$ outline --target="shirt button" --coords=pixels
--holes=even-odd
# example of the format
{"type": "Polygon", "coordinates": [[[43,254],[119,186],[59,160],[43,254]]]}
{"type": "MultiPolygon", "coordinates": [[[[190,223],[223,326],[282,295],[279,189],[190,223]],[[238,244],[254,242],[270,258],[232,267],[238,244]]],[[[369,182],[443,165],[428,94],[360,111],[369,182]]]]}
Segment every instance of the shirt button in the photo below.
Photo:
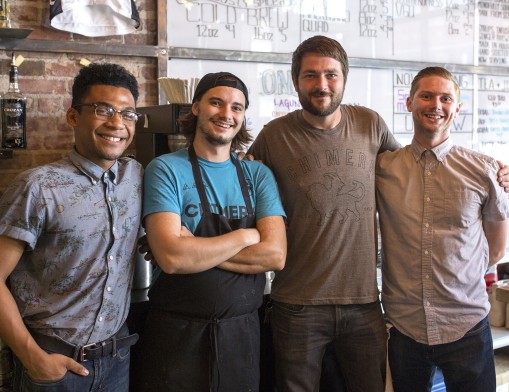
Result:
{"type": "Polygon", "coordinates": [[[112,290],[112,289],[109,285],[107,288],[108,293],[109,292],[113,291],[112,290]]]}
{"type": "Polygon", "coordinates": [[[429,279],[429,275],[426,275],[426,279],[429,279]]]}
{"type": "Polygon", "coordinates": [[[99,318],[100,323],[101,322],[103,321],[103,317],[101,315],[99,318]]]}
{"type": "Polygon", "coordinates": [[[426,199],[427,202],[430,202],[430,198],[428,196],[426,199]]]}
{"type": "Polygon", "coordinates": [[[110,201],[111,203],[112,200],[110,196],[108,196],[108,201],[110,201]]]}
{"type": "Polygon", "coordinates": [[[113,256],[111,255],[107,257],[110,259],[108,260],[113,260],[113,256]]]}
{"type": "Polygon", "coordinates": [[[430,306],[430,302],[428,300],[426,303],[427,306],[430,306]]]}
{"type": "Polygon", "coordinates": [[[426,222],[425,227],[428,228],[429,226],[428,222],[427,224],[426,222]]]}
{"type": "Polygon", "coordinates": [[[112,231],[115,232],[116,228],[115,230],[115,227],[112,227],[112,231]]]}
{"type": "Polygon", "coordinates": [[[430,176],[431,174],[430,170],[429,172],[428,170],[427,175],[430,176]]]}
{"type": "Polygon", "coordinates": [[[428,251],[426,249],[424,253],[426,256],[428,253],[428,251]]]}
{"type": "Polygon", "coordinates": [[[114,181],[113,179],[113,183],[116,184],[117,184],[116,178],[114,181]]]}

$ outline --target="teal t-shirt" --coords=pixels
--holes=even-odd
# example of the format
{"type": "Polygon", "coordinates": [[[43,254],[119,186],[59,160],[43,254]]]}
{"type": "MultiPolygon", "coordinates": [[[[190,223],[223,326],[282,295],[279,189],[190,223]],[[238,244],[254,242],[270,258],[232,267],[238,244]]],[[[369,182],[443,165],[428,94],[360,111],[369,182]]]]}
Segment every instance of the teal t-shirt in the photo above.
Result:
{"type": "MultiPolygon", "coordinates": [[[[163,155],[156,158],[146,167],[144,178],[144,194],[143,217],[156,212],[172,212],[181,216],[181,221],[190,231],[194,232],[201,218],[201,205],[192,172],[192,168],[187,150],[183,149],[173,153],[163,155]]],[[[221,214],[230,219],[239,219],[245,216],[247,212],[235,166],[230,159],[224,162],[211,162],[197,157],[208,200],[213,213],[221,214]]],[[[256,220],[269,216],[285,216],[274,177],[269,168],[257,161],[240,160],[240,163],[247,182],[252,203],[255,212],[256,220]]]]}

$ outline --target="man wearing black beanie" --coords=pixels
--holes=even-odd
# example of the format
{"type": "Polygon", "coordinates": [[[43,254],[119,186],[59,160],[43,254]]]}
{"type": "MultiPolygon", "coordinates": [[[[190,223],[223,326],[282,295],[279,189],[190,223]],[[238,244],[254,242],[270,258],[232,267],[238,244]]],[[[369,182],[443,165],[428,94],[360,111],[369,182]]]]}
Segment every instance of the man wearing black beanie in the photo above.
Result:
{"type": "Polygon", "coordinates": [[[211,391],[258,391],[260,374],[259,370],[260,332],[257,312],[262,303],[265,284],[265,271],[283,269],[286,256],[286,240],[283,210],[274,178],[269,169],[258,161],[239,161],[234,151],[252,141],[245,124],[245,112],[249,104],[247,87],[239,78],[229,73],[220,72],[205,75],[196,88],[191,112],[180,121],[190,148],[158,157],[147,166],[144,182],[144,220],[149,246],[161,271],[149,293],[151,308],[148,316],[141,348],[142,354],[141,384],[144,391],[206,392],[211,391]]]}

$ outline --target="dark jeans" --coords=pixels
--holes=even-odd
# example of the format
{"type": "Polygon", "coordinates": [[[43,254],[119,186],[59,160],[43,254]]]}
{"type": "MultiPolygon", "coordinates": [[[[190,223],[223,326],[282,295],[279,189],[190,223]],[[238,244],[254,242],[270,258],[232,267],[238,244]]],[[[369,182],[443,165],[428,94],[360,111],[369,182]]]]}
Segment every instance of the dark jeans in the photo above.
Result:
{"type": "Polygon", "coordinates": [[[462,338],[455,342],[431,346],[417,342],[398,331],[394,327],[390,329],[389,348],[389,361],[395,392],[426,392],[436,366],[442,370],[446,387],[448,392],[494,392],[496,388],[496,379],[492,338],[488,316],[474,327],[462,338]]]}
{"type": "Polygon", "coordinates": [[[128,392],[129,388],[129,378],[130,346],[118,349],[116,357],[110,355],[97,360],[81,362],[81,364],[87,368],[89,372],[89,376],[81,376],[68,371],[63,378],[54,382],[37,382],[32,380],[19,360],[14,355],[14,369],[13,392],[128,392]]]}
{"type": "Polygon", "coordinates": [[[359,305],[291,305],[274,301],[271,318],[275,354],[277,389],[281,392],[311,392],[318,391],[322,366],[322,360],[328,344],[332,342],[336,350],[339,365],[349,392],[384,392],[385,386],[387,333],[379,302],[359,305]]]}

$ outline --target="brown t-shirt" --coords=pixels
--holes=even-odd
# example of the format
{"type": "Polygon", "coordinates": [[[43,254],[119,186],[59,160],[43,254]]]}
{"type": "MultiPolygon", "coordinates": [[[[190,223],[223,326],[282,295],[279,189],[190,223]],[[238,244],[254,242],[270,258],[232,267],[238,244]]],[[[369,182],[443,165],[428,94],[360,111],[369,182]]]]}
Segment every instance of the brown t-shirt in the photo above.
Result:
{"type": "Polygon", "coordinates": [[[271,297],[277,301],[296,304],[361,304],[377,301],[376,266],[377,252],[375,210],[375,167],[376,157],[379,152],[397,149],[399,145],[380,116],[366,107],[342,105],[342,120],[333,130],[322,130],[311,127],[303,118],[301,109],[272,121],[266,125],[248,151],[269,166],[275,175],[288,219],[288,254],[285,268],[276,274],[272,287],[271,297]]]}

